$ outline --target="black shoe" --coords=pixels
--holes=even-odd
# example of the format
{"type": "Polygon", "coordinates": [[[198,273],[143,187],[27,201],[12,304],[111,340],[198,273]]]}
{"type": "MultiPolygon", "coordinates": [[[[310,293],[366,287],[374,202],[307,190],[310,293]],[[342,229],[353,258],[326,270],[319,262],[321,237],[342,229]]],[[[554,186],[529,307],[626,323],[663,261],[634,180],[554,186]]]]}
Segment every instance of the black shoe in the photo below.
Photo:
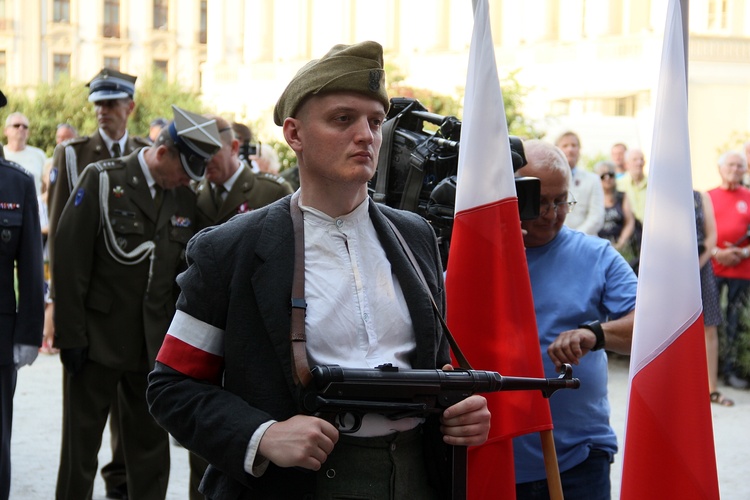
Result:
{"type": "Polygon", "coordinates": [[[736,389],[746,389],[750,386],[750,382],[746,379],[740,377],[734,374],[729,374],[725,379],[726,384],[736,389]]]}
{"type": "Polygon", "coordinates": [[[128,500],[127,484],[121,484],[117,486],[107,490],[106,497],[107,499],[120,500],[128,500]]]}

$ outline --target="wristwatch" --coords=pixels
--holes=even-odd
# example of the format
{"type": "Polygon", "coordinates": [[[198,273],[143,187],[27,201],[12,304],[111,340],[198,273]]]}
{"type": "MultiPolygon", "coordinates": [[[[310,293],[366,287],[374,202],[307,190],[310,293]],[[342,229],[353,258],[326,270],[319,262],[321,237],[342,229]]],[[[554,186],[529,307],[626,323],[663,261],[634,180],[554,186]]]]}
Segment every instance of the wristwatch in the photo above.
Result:
{"type": "Polygon", "coordinates": [[[596,338],[596,342],[594,346],[591,350],[596,351],[604,348],[605,344],[605,339],[603,330],[600,321],[596,320],[585,322],[578,325],[578,328],[591,330],[595,334],[596,338]]]}

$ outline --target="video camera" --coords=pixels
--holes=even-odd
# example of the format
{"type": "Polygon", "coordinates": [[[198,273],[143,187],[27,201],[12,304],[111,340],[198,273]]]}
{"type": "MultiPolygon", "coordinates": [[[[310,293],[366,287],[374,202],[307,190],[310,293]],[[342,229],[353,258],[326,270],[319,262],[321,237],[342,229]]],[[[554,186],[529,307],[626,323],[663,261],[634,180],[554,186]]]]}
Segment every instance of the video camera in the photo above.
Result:
{"type": "MultiPolygon", "coordinates": [[[[414,212],[422,216],[432,224],[437,236],[444,268],[447,264],[455,208],[456,180],[458,162],[461,121],[453,116],[444,116],[429,112],[417,99],[398,97],[391,99],[391,105],[382,129],[383,137],[376,174],[369,183],[369,192],[374,201],[396,208],[414,212]],[[438,127],[435,132],[425,131],[425,122],[438,127]]],[[[540,197],[540,183],[538,178],[517,177],[515,183],[521,220],[529,220],[539,217],[540,197]]],[[[510,136],[511,154],[514,172],[527,164],[521,138],[510,136]]]]}
{"type": "Polygon", "coordinates": [[[261,148],[261,142],[254,144],[249,141],[245,141],[240,144],[239,148],[238,155],[240,159],[246,161],[249,165],[252,156],[259,156],[261,148]]]}

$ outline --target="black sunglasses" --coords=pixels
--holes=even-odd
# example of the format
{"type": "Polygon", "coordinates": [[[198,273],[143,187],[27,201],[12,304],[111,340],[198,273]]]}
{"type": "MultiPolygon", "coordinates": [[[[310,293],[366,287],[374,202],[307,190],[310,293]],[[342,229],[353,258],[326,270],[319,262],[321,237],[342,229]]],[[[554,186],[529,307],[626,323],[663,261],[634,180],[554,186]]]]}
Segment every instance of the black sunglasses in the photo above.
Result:
{"type": "Polygon", "coordinates": [[[601,174],[600,178],[602,179],[600,180],[604,180],[608,178],[615,178],[615,174],[611,172],[608,172],[601,174]]]}
{"type": "Polygon", "coordinates": [[[15,123],[11,125],[14,128],[19,128],[28,129],[29,127],[28,125],[21,123],[15,123]]]}

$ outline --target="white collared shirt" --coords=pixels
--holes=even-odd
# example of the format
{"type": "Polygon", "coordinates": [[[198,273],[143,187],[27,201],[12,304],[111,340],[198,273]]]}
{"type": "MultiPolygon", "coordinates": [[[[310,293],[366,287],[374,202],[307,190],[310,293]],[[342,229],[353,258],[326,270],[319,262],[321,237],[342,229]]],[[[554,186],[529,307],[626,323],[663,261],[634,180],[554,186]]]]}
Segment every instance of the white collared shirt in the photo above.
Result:
{"type": "MultiPolygon", "coordinates": [[[[237,180],[240,175],[244,166],[241,162],[239,166],[233,174],[227,181],[222,184],[225,190],[221,195],[222,201],[226,199],[234,184],[237,180]]],[[[217,184],[210,182],[210,186],[213,190],[217,184]]]]}
{"type": "Polygon", "coordinates": [[[138,153],[138,157],[139,163],[145,178],[151,194],[152,198],[154,198],[156,192],[155,188],[156,182],[151,174],[147,164],[144,157],[144,152],[150,148],[146,147],[141,149],[138,153]]]}
{"type": "Polygon", "coordinates": [[[99,132],[107,148],[108,153],[112,156],[112,148],[115,142],[119,143],[121,152],[119,156],[126,156],[126,149],[125,149],[128,137],[128,131],[126,130],[124,134],[120,139],[116,141],[108,136],[103,129],[99,128],[99,132]]]}

